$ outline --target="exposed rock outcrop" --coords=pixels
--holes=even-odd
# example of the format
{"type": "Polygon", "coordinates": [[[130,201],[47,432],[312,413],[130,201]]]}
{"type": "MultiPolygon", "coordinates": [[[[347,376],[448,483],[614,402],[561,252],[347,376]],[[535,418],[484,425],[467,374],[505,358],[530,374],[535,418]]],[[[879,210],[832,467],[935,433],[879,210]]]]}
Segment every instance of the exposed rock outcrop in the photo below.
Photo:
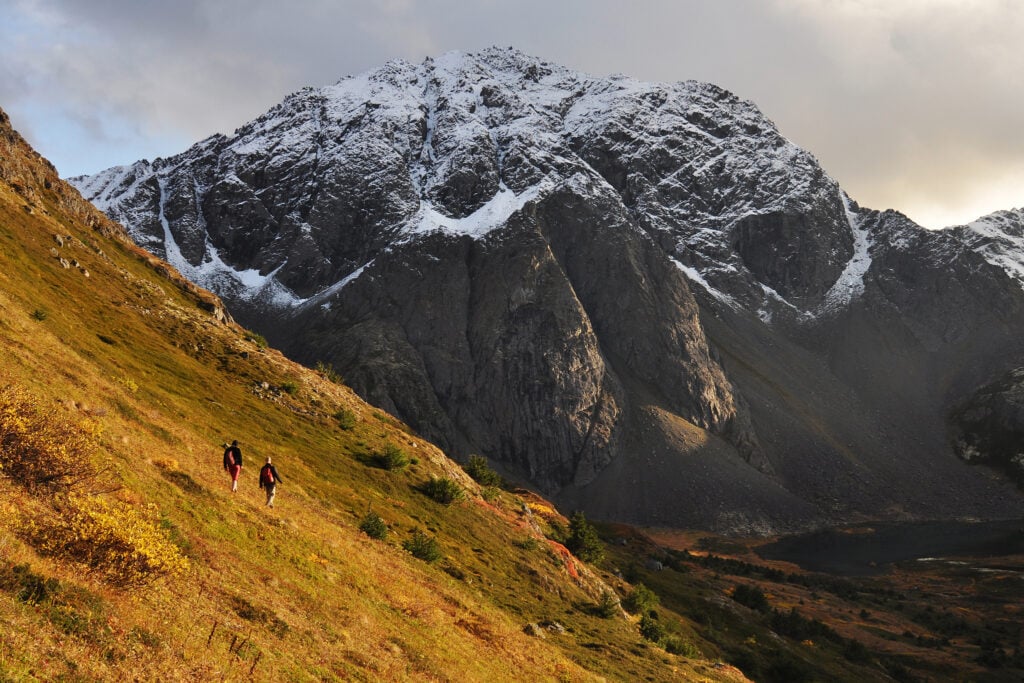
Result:
{"type": "Polygon", "coordinates": [[[958,455],[966,461],[992,465],[1004,471],[1017,482],[1019,487],[1024,488],[1024,369],[1015,369],[997,382],[982,388],[955,411],[951,417],[951,440],[958,455]]]}

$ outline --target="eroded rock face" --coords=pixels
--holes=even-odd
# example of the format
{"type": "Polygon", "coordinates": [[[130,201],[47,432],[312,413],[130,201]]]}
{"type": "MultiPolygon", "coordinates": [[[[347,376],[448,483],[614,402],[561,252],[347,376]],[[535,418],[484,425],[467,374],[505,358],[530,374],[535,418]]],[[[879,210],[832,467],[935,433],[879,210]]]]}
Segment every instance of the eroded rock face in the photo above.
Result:
{"type": "Polygon", "coordinates": [[[627,215],[610,195],[601,204],[583,200],[566,188],[527,205],[486,240],[436,235],[421,241],[419,250],[383,255],[329,307],[302,311],[292,328],[300,331],[291,348],[307,359],[326,359],[343,369],[346,379],[371,400],[426,428],[430,436],[454,451],[478,450],[527,473],[532,480],[552,492],[569,483],[587,484],[617,453],[621,417],[631,400],[626,384],[647,386],[655,399],[700,427],[739,436],[743,433],[728,380],[709,354],[694,301],[683,276],[639,230],[630,228],[627,215]]]}
{"type": "Polygon", "coordinates": [[[823,216],[812,213],[791,213],[774,212],[745,217],[737,222],[734,230],[736,251],[749,271],[758,279],[790,301],[818,300],[828,292],[847,264],[853,252],[851,235],[833,224],[834,214],[842,210],[831,206],[833,211],[823,216]]]}

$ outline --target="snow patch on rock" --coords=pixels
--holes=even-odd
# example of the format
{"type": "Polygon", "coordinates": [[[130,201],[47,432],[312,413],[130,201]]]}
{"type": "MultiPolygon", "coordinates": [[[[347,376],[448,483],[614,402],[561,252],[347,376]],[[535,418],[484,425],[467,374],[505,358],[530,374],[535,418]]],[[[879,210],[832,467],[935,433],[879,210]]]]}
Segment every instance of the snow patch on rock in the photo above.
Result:
{"type": "Polygon", "coordinates": [[[845,306],[864,293],[864,277],[871,265],[872,261],[870,251],[872,246],[871,237],[869,231],[863,227],[861,220],[853,210],[848,196],[842,192],[841,197],[847,221],[854,238],[854,252],[846,267],[825,297],[823,311],[834,310],[845,306]]]}

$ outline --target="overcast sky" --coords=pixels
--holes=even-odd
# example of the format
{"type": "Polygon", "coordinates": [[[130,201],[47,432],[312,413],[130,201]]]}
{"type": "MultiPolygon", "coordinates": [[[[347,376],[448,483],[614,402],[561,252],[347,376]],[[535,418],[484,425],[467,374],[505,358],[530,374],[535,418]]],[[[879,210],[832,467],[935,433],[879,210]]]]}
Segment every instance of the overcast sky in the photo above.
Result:
{"type": "Polygon", "coordinates": [[[176,153],[214,132],[229,133],[304,85],[323,86],[399,57],[416,62],[452,49],[474,51],[491,45],[510,46],[598,77],[620,72],[647,81],[707,80],[755,102],[789,139],[813,153],[856,201],[873,209],[897,208],[928,228],[963,223],[998,209],[1024,206],[1024,0],[313,0],[0,0],[0,104],[23,135],[66,176],[176,153]]]}

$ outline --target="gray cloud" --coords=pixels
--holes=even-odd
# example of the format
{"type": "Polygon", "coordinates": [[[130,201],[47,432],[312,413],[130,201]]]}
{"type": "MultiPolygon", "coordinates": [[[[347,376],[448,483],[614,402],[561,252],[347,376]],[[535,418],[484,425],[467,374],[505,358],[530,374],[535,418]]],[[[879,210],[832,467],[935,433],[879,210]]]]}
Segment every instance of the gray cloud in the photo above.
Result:
{"type": "Polygon", "coordinates": [[[626,73],[645,80],[675,81],[693,78],[712,81],[756,102],[790,139],[811,151],[860,203],[879,208],[896,207],[931,226],[971,219],[982,212],[1024,204],[1024,137],[1017,132],[1024,117],[1024,42],[1024,4],[1011,0],[656,0],[632,3],[591,0],[499,2],[495,0],[386,0],[382,2],[311,0],[178,0],[172,3],[101,0],[6,0],[8,20],[0,30],[0,104],[32,131],[32,141],[65,172],[92,171],[122,150],[118,163],[174,152],[212,132],[229,132],[302,86],[327,84],[399,57],[414,61],[452,49],[475,50],[491,45],[508,45],[592,74],[626,73]],[[72,129],[84,138],[71,145],[65,138],[72,129]],[[62,156],[77,148],[86,158],[62,156]]]}

